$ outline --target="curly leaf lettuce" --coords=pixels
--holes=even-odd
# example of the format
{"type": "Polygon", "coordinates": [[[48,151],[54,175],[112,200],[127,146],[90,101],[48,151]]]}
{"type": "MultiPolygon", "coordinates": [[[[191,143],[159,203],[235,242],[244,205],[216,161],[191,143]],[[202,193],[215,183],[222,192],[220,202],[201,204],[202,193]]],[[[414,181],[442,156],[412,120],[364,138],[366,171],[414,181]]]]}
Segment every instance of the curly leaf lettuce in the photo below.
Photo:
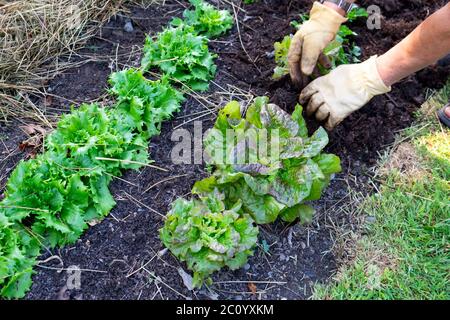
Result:
{"type": "Polygon", "coordinates": [[[16,225],[9,221],[0,208],[0,296],[12,299],[22,298],[31,285],[31,277],[33,273],[33,267],[35,263],[36,257],[39,253],[40,245],[34,237],[24,229],[16,225]]]}
{"type": "Polygon", "coordinates": [[[160,127],[162,122],[170,119],[174,113],[178,111],[184,99],[183,95],[171,86],[167,77],[163,77],[158,81],[152,81],[145,78],[140,70],[130,68],[122,71],[113,73],[110,77],[109,82],[111,86],[110,93],[117,97],[117,107],[118,119],[116,127],[121,124],[129,124],[120,131],[130,131],[130,128],[136,128],[143,134],[143,138],[147,138],[160,134],[160,127]]]}
{"type": "Polygon", "coordinates": [[[194,6],[194,10],[185,10],[183,13],[183,20],[179,18],[174,18],[171,23],[174,26],[180,26],[185,24],[192,27],[197,34],[205,36],[209,38],[215,38],[225,33],[232,28],[234,21],[229,11],[225,10],[218,10],[212,5],[202,0],[190,0],[189,2],[194,6]]]}
{"type": "Polygon", "coordinates": [[[177,199],[172,205],[172,209],[168,213],[164,226],[160,231],[160,237],[165,246],[179,259],[186,262],[189,269],[194,272],[193,283],[194,287],[200,287],[205,280],[210,280],[210,275],[224,267],[234,270],[242,267],[253,253],[253,249],[257,241],[258,228],[253,225],[253,220],[248,214],[242,214],[240,200],[227,210],[223,201],[223,195],[216,190],[200,198],[188,201],[181,198],[177,199]]]}
{"type": "Polygon", "coordinates": [[[193,90],[200,91],[204,91],[208,89],[210,80],[214,78],[217,66],[213,63],[216,55],[210,53],[207,44],[207,38],[196,34],[192,26],[181,25],[175,28],[171,27],[167,28],[158,34],[156,40],[147,36],[144,48],[144,56],[142,60],[142,68],[147,71],[152,67],[159,67],[167,76],[185,84],[193,90]]]}

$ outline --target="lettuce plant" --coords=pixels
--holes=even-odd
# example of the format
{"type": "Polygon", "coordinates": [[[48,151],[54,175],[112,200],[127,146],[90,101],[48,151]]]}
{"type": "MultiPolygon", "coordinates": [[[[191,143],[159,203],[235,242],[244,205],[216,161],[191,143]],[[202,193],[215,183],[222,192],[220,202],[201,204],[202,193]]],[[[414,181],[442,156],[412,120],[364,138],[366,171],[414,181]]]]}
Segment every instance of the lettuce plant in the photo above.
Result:
{"type": "Polygon", "coordinates": [[[61,159],[53,158],[45,154],[33,160],[20,163],[11,176],[7,186],[6,197],[0,205],[1,209],[11,222],[18,224],[23,223],[29,225],[33,233],[39,236],[43,244],[51,247],[75,242],[82,233],[88,226],[88,220],[100,218],[110,211],[115,203],[108,189],[109,178],[102,176],[94,176],[90,179],[85,179],[79,171],[83,169],[62,169],[61,159]]]}
{"type": "Polygon", "coordinates": [[[186,262],[189,269],[194,271],[193,283],[194,287],[200,287],[205,280],[209,280],[210,275],[224,267],[234,270],[241,267],[246,263],[249,256],[253,254],[253,249],[257,241],[258,228],[254,226],[252,218],[248,215],[241,212],[241,204],[239,200],[227,209],[225,206],[222,194],[215,190],[199,198],[188,201],[179,197],[173,204],[167,216],[164,226],[160,231],[160,237],[165,246],[179,259],[186,262]]]}
{"type": "Polygon", "coordinates": [[[23,228],[17,226],[10,222],[3,212],[0,211],[0,296],[7,298],[19,298],[24,296],[31,284],[32,269],[35,263],[35,258],[39,253],[40,245],[36,239],[28,232],[23,228]]]}
{"type": "MultiPolygon", "coordinates": [[[[172,115],[179,110],[181,104],[184,100],[183,95],[171,86],[166,76],[157,81],[152,81],[145,78],[140,70],[131,68],[119,72],[113,73],[110,77],[109,82],[111,86],[110,93],[117,97],[117,111],[123,119],[119,120],[117,126],[121,123],[129,123],[128,127],[136,127],[141,134],[143,134],[143,138],[148,138],[159,134],[161,123],[171,118],[172,115]]],[[[126,127],[125,130],[130,130],[126,127]]]]}
{"type": "MultiPolygon", "coordinates": [[[[327,56],[331,64],[331,69],[334,69],[340,65],[360,62],[359,58],[361,55],[361,48],[356,45],[351,40],[354,37],[358,34],[345,25],[341,25],[335,39],[325,48],[323,52],[325,56],[327,56]]],[[[291,42],[292,35],[287,35],[279,42],[274,42],[274,54],[276,66],[272,77],[276,80],[281,78],[289,73],[287,56],[291,42]]],[[[348,13],[348,18],[347,16],[349,22],[353,22],[361,18],[367,18],[369,13],[363,8],[357,7],[348,13]]],[[[291,25],[297,29],[299,29],[303,23],[309,20],[309,15],[305,14],[300,16],[300,22],[295,20],[291,22],[291,25]]],[[[322,75],[326,74],[330,71],[319,64],[318,66],[319,70],[322,75]]]]}
{"type": "Polygon", "coordinates": [[[276,66],[272,78],[276,80],[280,79],[284,76],[289,73],[288,54],[291,42],[292,36],[287,34],[280,42],[274,42],[274,55],[276,66]]]}
{"type": "Polygon", "coordinates": [[[170,27],[165,29],[157,35],[157,39],[153,40],[149,37],[146,38],[146,42],[144,48],[144,56],[142,60],[142,65],[144,70],[148,70],[153,66],[158,67],[169,77],[184,83],[194,90],[200,91],[204,91],[208,89],[209,84],[208,82],[214,78],[216,71],[216,66],[214,62],[215,55],[209,52],[207,44],[207,38],[196,34],[193,27],[184,25],[176,27],[170,27]]]}
{"type": "Polygon", "coordinates": [[[183,20],[179,18],[174,18],[171,23],[172,25],[177,26],[185,24],[189,26],[192,26],[196,33],[210,38],[214,38],[223,34],[232,28],[234,21],[229,11],[225,10],[218,10],[212,5],[202,0],[188,0],[194,6],[194,10],[185,10],[183,13],[183,20]]]}
{"type": "Polygon", "coordinates": [[[192,192],[203,196],[216,189],[225,194],[225,203],[227,207],[238,201],[242,202],[243,211],[251,215],[258,225],[275,221],[277,217],[290,222],[299,218],[302,222],[310,220],[314,210],[304,202],[319,199],[322,191],[328,184],[332,175],[341,170],[339,157],[321,152],[328,143],[328,137],[324,128],[319,128],[310,138],[302,115],[302,107],[297,105],[292,116],[273,104],[268,104],[266,97],[260,97],[247,109],[246,116],[242,117],[240,104],[233,101],[220,111],[214,127],[208,134],[205,140],[205,152],[208,156],[208,163],[212,172],[211,176],[196,183],[192,192]]]}

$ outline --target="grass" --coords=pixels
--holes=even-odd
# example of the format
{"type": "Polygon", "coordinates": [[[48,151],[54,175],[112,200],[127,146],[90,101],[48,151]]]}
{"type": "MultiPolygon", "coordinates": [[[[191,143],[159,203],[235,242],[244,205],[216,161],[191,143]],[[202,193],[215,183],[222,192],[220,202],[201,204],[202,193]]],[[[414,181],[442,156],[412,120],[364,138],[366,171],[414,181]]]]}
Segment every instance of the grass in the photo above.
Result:
{"type": "MultiPolygon", "coordinates": [[[[378,193],[369,197],[362,205],[362,211],[367,217],[365,225],[367,235],[361,236],[352,249],[355,258],[342,266],[329,285],[316,285],[313,298],[320,299],[450,299],[450,247],[449,243],[450,227],[450,131],[440,126],[435,116],[436,109],[442,107],[449,99],[450,83],[438,94],[433,96],[422,108],[417,126],[405,131],[399,139],[403,145],[408,144],[410,148],[402,148],[403,152],[416,161],[405,162],[383,173],[378,193]]],[[[395,150],[385,162],[395,157],[395,150]]]]}

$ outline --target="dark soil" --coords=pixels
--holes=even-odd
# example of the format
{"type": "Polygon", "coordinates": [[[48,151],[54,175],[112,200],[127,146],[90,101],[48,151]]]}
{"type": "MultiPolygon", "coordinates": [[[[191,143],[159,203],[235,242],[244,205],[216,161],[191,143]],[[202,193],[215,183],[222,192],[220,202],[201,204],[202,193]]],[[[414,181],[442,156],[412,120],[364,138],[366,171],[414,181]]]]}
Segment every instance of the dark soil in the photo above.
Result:
{"type": "MultiPolygon", "coordinates": [[[[177,269],[186,267],[165,251],[158,237],[158,230],[162,225],[162,218],[158,213],[165,214],[173,200],[181,196],[188,196],[193,183],[206,175],[203,165],[174,165],[169,157],[172,148],[171,133],[174,128],[197,117],[196,112],[204,110],[200,99],[190,98],[175,119],[164,124],[161,135],[151,141],[150,152],[157,165],[169,169],[169,174],[148,168],[138,172],[128,172],[111,186],[118,205],[104,221],[90,228],[76,244],[44,254],[41,261],[54,255],[61,257],[41,264],[36,270],[32,288],[26,299],[205,299],[304,299],[310,297],[313,284],[326,282],[334,273],[338,266],[333,234],[336,225],[352,229],[350,215],[339,209],[352,203],[348,188],[365,193],[370,192],[368,185],[369,170],[376,162],[380,153],[393,142],[395,133],[411,124],[414,112],[424,100],[424,92],[427,87],[440,88],[450,73],[450,67],[433,66],[397,84],[389,95],[380,96],[344,121],[330,136],[328,151],[338,154],[343,162],[343,173],[336,176],[320,201],[313,203],[317,211],[315,222],[309,226],[275,224],[262,227],[258,249],[245,268],[234,272],[225,270],[213,276],[215,283],[208,289],[188,291],[177,269]],[[81,289],[67,289],[68,272],[58,269],[76,265],[83,270],[81,274],[81,289]],[[163,179],[183,175],[167,182],[163,179]]],[[[218,73],[209,93],[203,96],[221,106],[231,97],[223,94],[223,88],[234,93],[233,99],[244,98],[234,88],[257,95],[268,95],[272,101],[291,111],[299,94],[286,78],[276,83],[270,79],[275,64],[270,56],[275,41],[294,31],[289,22],[310,9],[311,1],[263,0],[245,7],[246,12],[239,11],[241,44],[236,26],[229,35],[211,43],[210,48],[218,54],[218,73]]],[[[119,68],[138,65],[145,34],[160,31],[174,15],[180,15],[184,8],[179,2],[166,1],[166,5],[145,9],[132,7],[129,14],[122,14],[111,20],[75,59],[86,63],[57,77],[49,84],[48,91],[65,98],[52,100],[46,111],[60,113],[68,109],[72,101],[80,102],[100,99],[105,93],[108,75],[119,68]],[[123,27],[127,18],[131,18],[135,29],[132,33],[124,32],[123,27]]],[[[356,38],[356,43],[363,49],[363,59],[385,52],[416,26],[431,12],[443,5],[448,1],[361,1],[361,5],[379,3],[385,16],[381,30],[368,31],[362,22],[352,26],[361,36],[356,38]]],[[[21,150],[18,146],[27,137],[18,127],[18,123],[14,122],[0,128],[0,187],[4,186],[8,175],[20,159],[35,151],[29,149],[21,150]]],[[[214,114],[201,118],[204,130],[212,126],[214,114]]],[[[191,122],[182,126],[192,132],[194,127],[191,122]]],[[[319,125],[312,121],[308,122],[312,131],[319,125]]],[[[220,1],[222,7],[228,6],[220,1]]]]}

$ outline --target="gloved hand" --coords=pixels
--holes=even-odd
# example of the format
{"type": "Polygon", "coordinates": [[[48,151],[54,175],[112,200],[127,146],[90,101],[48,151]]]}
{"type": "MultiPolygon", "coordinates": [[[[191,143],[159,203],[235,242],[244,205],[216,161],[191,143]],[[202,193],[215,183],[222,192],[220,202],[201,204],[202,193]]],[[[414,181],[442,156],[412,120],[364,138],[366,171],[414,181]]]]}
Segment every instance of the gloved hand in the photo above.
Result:
{"type": "Polygon", "coordinates": [[[332,71],[327,75],[319,78],[310,83],[301,93],[299,99],[301,104],[309,103],[306,109],[308,117],[314,114],[318,121],[326,121],[325,127],[329,130],[332,129],[349,115],[362,107],[371,100],[374,96],[389,92],[392,88],[385,85],[379,74],[377,67],[377,57],[373,56],[368,60],[362,63],[347,65],[342,65],[332,71]]]}
{"type": "Polygon", "coordinates": [[[307,76],[311,75],[323,51],[326,47],[335,37],[340,27],[347,19],[331,8],[321,4],[319,2],[315,2],[310,13],[310,19],[301,26],[300,30],[296,33],[292,39],[288,55],[288,61],[291,78],[295,85],[302,86],[303,75],[307,76]]]}

